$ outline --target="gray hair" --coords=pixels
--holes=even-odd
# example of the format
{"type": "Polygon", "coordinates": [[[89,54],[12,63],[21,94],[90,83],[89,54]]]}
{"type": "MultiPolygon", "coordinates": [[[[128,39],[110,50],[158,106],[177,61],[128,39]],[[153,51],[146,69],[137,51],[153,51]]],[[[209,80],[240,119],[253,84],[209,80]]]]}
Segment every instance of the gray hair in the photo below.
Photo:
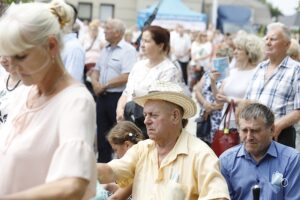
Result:
{"type": "Polygon", "coordinates": [[[282,23],[278,22],[276,22],[269,24],[267,27],[267,29],[268,31],[276,29],[281,29],[284,37],[287,41],[290,41],[291,39],[291,35],[290,31],[288,27],[282,23]]]}
{"type": "Polygon", "coordinates": [[[263,120],[266,127],[268,127],[274,124],[275,117],[274,116],[273,112],[266,106],[262,104],[258,103],[251,103],[243,108],[239,114],[239,119],[237,120],[243,119],[248,120],[255,119],[261,119],[263,120]]]}
{"type": "Polygon", "coordinates": [[[44,3],[32,2],[34,3],[28,3],[13,5],[11,5],[5,13],[0,20],[0,55],[9,55],[7,56],[15,55],[43,43],[47,40],[49,36],[55,36],[62,47],[62,35],[61,28],[68,19],[68,14],[63,15],[65,7],[59,7],[60,12],[48,4],[44,3]]]}
{"type": "Polygon", "coordinates": [[[105,23],[110,24],[114,27],[115,31],[119,32],[122,36],[124,35],[126,28],[125,24],[120,20],[118,19],[110,19],[105,23]]]}

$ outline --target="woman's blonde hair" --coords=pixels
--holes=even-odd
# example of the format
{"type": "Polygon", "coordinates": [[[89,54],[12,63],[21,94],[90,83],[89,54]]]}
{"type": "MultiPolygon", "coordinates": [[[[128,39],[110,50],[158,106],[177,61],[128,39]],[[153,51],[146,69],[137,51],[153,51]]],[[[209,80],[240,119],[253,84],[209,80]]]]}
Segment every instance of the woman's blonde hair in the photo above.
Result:
{"type": "Polygon", "coordinates": [[[245,50],[248,57],[250,63],[252,64],[256,64],[261,61],[261,60],[263,57],[263,43],[262,39],[255,35],[251,34],[242,34],[238,36],[233,41],[236,48],[240,48],[245,50]]]}
{"type": "Polygon", "coordinates": [[[70,19],[70,9],[68,5],[64,2],[60,3],[60,6],[53,6],[53,4],[50,4],[35,2],[32,3],[14,4],[9,7],[1,18],[0,21],[0,55],[6,55],[8,56],[15,55],[33,47],[39,45],[43,43],[47,40],[49,36],[55,36],[62,47],[62,34],[61,29],[70,19]]]}
{"type": "Polygon", "coordinates": [[[108,141],[113,144],[124,144],[125,141],[129,141],[134,144],[135,144],[144,139],[142,132],[135,124],[129,121],[120,121],[122,122],[118,122],[109,132],[107,136],[108,141]]]}

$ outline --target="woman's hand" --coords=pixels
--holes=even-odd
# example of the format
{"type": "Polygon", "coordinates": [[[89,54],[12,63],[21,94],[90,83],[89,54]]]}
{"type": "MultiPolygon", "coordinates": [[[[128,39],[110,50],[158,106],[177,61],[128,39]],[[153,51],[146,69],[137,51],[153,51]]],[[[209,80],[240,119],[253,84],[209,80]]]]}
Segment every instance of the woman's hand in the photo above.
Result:
{"type": "Polygon", "coordinates": [[[209,75],[212,83],[213,82],[214,82],[214,84],[221,75],[217,70],[212,70],[209,75]]]}
{"type": "Polygon", "coordinates": [[[213,106],[210,102],[206,101],[205,101],[203,105],[203,107],[205,111],[205,113],[209,114],[208,115],[214,110],[213,106]]]}
{"type": "Polygon", "coordinates": [[[229,103],[230,101],[230,97],[229,99],[226,95],[218,93],[216,97],[217,102],[220,103],[227,103],[225,102],[229,103]]]}
{"type": "Polygon", "coordinates": [[[116,121],[118,122],[124,120],[124,109],[120,108],[116,110],[116,121]]]}

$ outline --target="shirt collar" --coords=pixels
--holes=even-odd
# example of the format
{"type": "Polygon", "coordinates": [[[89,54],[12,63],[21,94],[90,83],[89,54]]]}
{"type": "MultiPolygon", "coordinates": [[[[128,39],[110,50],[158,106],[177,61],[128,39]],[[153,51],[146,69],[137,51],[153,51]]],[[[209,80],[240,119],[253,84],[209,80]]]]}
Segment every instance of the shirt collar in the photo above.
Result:
{"type": "MultiPolygon", "coordinates": [[[[279,67],[289,68],[294,66],[292,66],[288,65],[288,62],[291,58],[288,56],[286,56],[279,65],[279,67]]],[[[260,65],[260,68],[265,68],[269,65],[270,61],[270,59],[269,59],[265,61],[260,65]]]]}
{"type": "MultiPolygon", "coordinates": [[[[275,143],[276,142],[272,141],[263,159],[268,156],[274,157],[278,157],[278,153],[276,149],[275,143]]],[[[243,157],[248,158],[250,159],[251,158],[250,154],[246,151],[244,145],[241,145],[241,147],[238,152],[237,157],[241,157],[245,156],[243,157]]]]}
{"type": "Polygon", "coordinates": [[[177,141],[174,147],[173,148],[169,153],[163,160],[163,163],[161,163],[161,167],[165,166],[174,161],[177,157],[177,156],[182,154],[184,155],[188,155],[188,140],[189,136],[187,132],[183,130],[179,136],[177,141]]]}
{"type": "MultiPolygon", "coordinates": [[[[121,39],[117,44],[115,47],[115,48],[119,47],[117,48],[123,48],[125,44],[125,40],[123,39],[121,39]]],[[[110,42],[109,44],[106,45],[106,48],[112,47],[111,46],[110,42]]]]}

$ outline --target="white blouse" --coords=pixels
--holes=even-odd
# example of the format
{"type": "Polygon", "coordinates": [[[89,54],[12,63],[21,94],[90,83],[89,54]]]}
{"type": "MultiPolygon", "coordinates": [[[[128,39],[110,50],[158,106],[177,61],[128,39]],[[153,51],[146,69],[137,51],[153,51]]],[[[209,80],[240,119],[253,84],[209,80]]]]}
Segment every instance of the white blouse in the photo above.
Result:
{"type": "Polygon", "coordinates": [[[154,67],[151,68],[147,67],[149,62],[149,60],[147,59],[141,60],[136,63],[133,67],[129,75],[127,84],[123,94],[127,96],[127,101],[131,101],[133,97],[143,96],[144,95],[148,93],[148,90],[151,85],[157,80],[169,82],[180,83],[182,82],[182,74],[179,68],[176,67],[170,60],[166,58],[166,59],[154,67]]]}

